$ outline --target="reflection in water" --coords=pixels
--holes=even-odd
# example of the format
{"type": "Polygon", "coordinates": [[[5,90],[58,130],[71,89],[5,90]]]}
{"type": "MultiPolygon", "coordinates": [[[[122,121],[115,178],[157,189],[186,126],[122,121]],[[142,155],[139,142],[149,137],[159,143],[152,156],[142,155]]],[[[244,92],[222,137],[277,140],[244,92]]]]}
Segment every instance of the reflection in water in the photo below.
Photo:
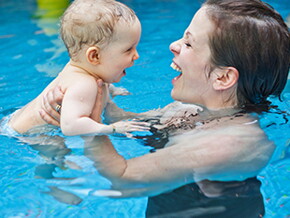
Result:
{"type": "Polygon", "coordinates": [[[77,205],[81,203],[82,201],[82,199],[76,195],[72,194],[72,193],[65,191],[57,187],[53,187],[53,186],[48,188],[50,188],[50,191],[46,192],[43,192],[52,195],[54,198],[60,202],[69,204],[73,205],[77,205]]]}
{"type": "MultiPolygon", "coordinates": [[[[20,138],[22,142],[28,143],[30,147],[38,151],[40,156],[45,160],[44,163],[38,165],[35,169],[35,177],[38,179],[44,179],[49,190],[42,192],[53,196],[57,201],[71,205],[77,205],[83,202],[88,196],[103,195],[107,193],[114,197],[111,192],[103,192],[99,189],[104,189],[104,185],[98,185],[104,181],[96,172],[93,165],[94,163],[83,155],[87,155],[91,160],[95,160],[91,156],[95,149],[97,148],[95,143],[86,145],[85,152],[83,141],[80,136],[78,140],[69,137],[63,138],[58,134],[59,129],[49,129],[49,134],[34,135],[20,138]],[[86,170],[89,168],[90,171],[89,176],[86,170]]],[[[211,216],[216,217],[258,217],[260,214],[264,214],[264,208],[263,197],[260,191],[261,182],[254,178],[249,178],[242,181],[230,181],[226,182],[205,180],[195,183],[188,184],[171,191],[149,198],[146,212],[148,217],[207,217],[211,216]]],[[[212,117],[208,111],[201,115],[198,120],[203,120],[203,125],[196,125],[195,120],[198,116],[187,116],[189,111],[182,111],[179,107],[177,115],[185,113],[186,117],[179,117],[164,119],[169,124],[162,129],[158,129],[153,126],[151,135],[144,136],[136,136],[138,142],[152,147],[154,152],[166,146],[170,140],[171,136],[187,136],[192,129],[183,128],[183,132],[176,132],[172,121],[176,119],[178,127],[185,127],[187,122],[191,122],[193,128],[200,128],[205,124],[217,125],[222,119],[212,117]]],[[[232,116],[228,116],[227,121],[231,121],[240,118],[240,112],[234,112],[232,116]]],[[[152,117],[147,119],[153,123],[161,124],[160,117],[152,117]]],[[[281,123],[285,125],[288,121],[282,117],[281,123]]],[[[263,121],[263,125],[272,127],[275,125],[269,125],[263,121]]],[[[117,198],[120,192],[113,192],[117,198]]],[[[38,129],[34,132],[45,132],[38,129]]],[[[122,148],[127,151],[127,146],[122,148]]],[[[285,117],[283,113],[278,115],[285,117]]],[[[105,182],[106,186],[109,184],[105,182]]]]}
{"type": "Polygon", "coordinates": [[[63,13],[68,6],[69,4],[69,0],[37,0],[37,9],[33,17],[37,20],[36,21],[37,26],[41,28],[45,34],[49,36],[53,35],[58,34],[58,22],[59,18],[63,13]]]}
{"type": "MultiPolygon", "coordinates": [[[[72,181],[76,177],[63,177],[55,176],[56,171],[60,170],[64,171],[69,169],[74,163],[67,163],[65,157],[71,154],[71,149],[67,148],[64,137],[60,136],[60,129],[49,125],[32,128],[26,136],[17,137],[20,141],[27,144],[32,148],[37,151],[39,155],[44,159],[44,163],[40,164],[35,167],[34,177],[37,179],[53,180],[55,179],[61,181],[72,181]],[[38,133],[41,132],[41,134],[38,133]]],[[[82,199],[74,194],[61,189],[61,188],[52,185],[48,187],[50,191],[44,191],[42,192],[50,195],[60,202],[68,204],[75,205],[81,203],[82,199]]]]}
{"type": "Polygon", "coordinates": [[[286,19],[286,23],[289,29],[290,27],[290,15],[288,15],[288,17],[286,19]]]}
{"type": "Polygon", "coordinates": [[[44,72],[48,75],[53,77],[57,75],[62,67],[62,65],[57,65],[56,59],[58,58],[66,52],[66,49],[62,42],[58,37],[59,31],[59,21],[60,17],[68,6],[70,2],[69,0],[37,0],[37,9],[33,16],[33,22],[41,29],[34,34],[44,34],[49,37],[52,44],[51,48],[46,48],[43,52],[48,52],[53,54],[52,57],[47,60],[42,64],[35,65],[36,69],[40,72],[44,72]]]}

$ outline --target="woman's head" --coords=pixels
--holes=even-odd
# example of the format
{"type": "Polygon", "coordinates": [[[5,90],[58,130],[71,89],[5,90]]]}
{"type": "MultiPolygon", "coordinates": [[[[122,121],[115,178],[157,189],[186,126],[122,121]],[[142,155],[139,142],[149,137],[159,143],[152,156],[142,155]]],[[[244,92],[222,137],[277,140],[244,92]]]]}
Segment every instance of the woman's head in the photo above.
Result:
{"type": "Polygon", "coordinates": [[[205,72],[210,60],[211,53],[209,45],[209,34],[214,30],[214,26],[207,16],[205,8],[203,7],[195,14],[190,24],[184,33],[183,37],[170,45],[170,49],[175,56],[172,64],[172,68],[180,72],[179,76],[175,77],[172,81],[174,88],[172,89],[171,96],[176,100],[188,103],[200,104],[210,108],[222,107],[216,103],[221,102],[212,95],[216,92],[212,89],[212,78],[209,78],[205,72]]]}
{"type": "Polygon", "coordinates": [[[99,48],[103,48],[115,39],[116,27],[116,23],[123,22],[129,25],[133,25],[138,19],[133,10],[132,10],[125,5],[114,0],[74,0],[65,12],[61,20],[61,36],[68,50],[70,57],[75,60],[78,53],[84,46],[98,46],[99,48]]]}
{"type": "Polygon", "coordinates": [[[174,54],[173,68],[183,72],[173,80],[174,87],[172,91],[172,98],[185,102],[202,104],[207,107],[218,108],[237,105],[241,107],[253,104],[263,104],[268,96],[273,95],[280,95],[286,83],[289,69],[289,32],[287,27],[279,14],[271,8],[258,0],[207,0],[203,6],[195,15],[185,32],[183,38],[171,44],[170,49],[174,54]]]}
{"type": "Polygon", "coordinates": [[[284,88],[286,83],[289,70],[290,50],[290,46],[289,31],[281,16],[269,6],[259,0],[207,0],[204,5],[206,9],[209,19],[214,23],[215,27],[214,31],[209,36],[209,45],[211,52],[211,69],[218,67],[233,67],[237,69],[239,73],[237,92],[237,97],[239,106],[251,104],[258,104],[266,102],[266,98],[271,95],[279,96],[284,88]]]}

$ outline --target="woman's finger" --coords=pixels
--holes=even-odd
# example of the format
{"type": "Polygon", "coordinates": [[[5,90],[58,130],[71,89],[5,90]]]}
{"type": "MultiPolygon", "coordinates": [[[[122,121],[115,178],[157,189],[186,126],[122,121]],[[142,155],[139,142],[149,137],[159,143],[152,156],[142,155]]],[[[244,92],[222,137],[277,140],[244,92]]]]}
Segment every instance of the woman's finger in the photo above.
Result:
{"type": "Polygon", "coordinates": [[[39,112],[40,116],[46,123],[57,126],[60,126],[60,123],[56,120],[53,118],[47,113],[43,110],[40,110],[39,112]]]}
{"type": "Polygon", "coordinates": [[[51,94],[49,101],[52,105],[53,106],[56,102],[59,105],[61,105],[63,100],[64,94],[64,93],[59,86],[58,86],[54,88],[52,92],[52,96],[51,94]]]}
{"type": "Polygon", "coordinates": [[[146,127],[144,127],[134,126],[130,128],[129,127],[128,132],[141,131],[147,131],[151,129],[146,127]]]}
{"type": "Polygon", "coordinates": [[[133,135],[133,134],[126,132],[125,134],[127,138],[134,138],[133,135]]]}
{"type": "Polygon", "coordinates": [[[100,120],[103,110],[103,81],[100,79],[98,79],[97,82],[97,91],[96,102],[94,108],[94,113],[91,114],[91,118],[95,120],[100,120]]]}
{"type": "Polygon", "coordinates": [[[49,99],[53,98],[52,96],[52,94],[53,96],[52,91],[50,91],[45,95],[44,96],[42,100],[42,108],[47,114],[49,116],[53,118],[58,121],[60,120],[60,115],[56,110],[56,106],[58,104],[54,103],[55,105],[54,107],[52,104],[51,104],[49,99]]]}
{"type": "Polygon", "coordinates": [[[143,122],[129,121],[129,124],[132,125],[138,126],[149,127],[151,126],[151,124],[147,122],[143,122]]]}
{"type": "Polygon", "coordinates": [[[103,98],[103,82],[100,78],[98,81],[97,79],[97,87],[98,85],[97,94],[95,108],[96,112],[97,110],[99,115],[100,113],[101,115],[102,111],[103,107],[102,109],[103,104],[102,106],[103,98]]]}

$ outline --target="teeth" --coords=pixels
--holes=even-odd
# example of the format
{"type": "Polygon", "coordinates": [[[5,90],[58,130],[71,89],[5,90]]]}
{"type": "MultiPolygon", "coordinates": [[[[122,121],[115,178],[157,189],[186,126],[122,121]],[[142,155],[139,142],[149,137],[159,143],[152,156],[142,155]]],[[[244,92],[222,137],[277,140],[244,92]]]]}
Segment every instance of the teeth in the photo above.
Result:
{"type": "Polygon", "coordinates": [[[172,62],[170,66],[171,68],[179,72],[182,72],[180,67],[178,66],[173,62],[172,62]]]}

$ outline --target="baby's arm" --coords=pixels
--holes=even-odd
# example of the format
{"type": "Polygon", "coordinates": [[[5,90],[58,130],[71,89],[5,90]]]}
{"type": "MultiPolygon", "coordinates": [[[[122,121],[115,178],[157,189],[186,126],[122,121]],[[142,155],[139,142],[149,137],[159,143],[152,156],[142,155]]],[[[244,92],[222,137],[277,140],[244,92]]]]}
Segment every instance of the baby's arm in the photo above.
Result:
{"type": "MultiPolygon", "coordinates": [[[[94,108],[95,101],[103,101],[100,95],[97,99],[97,86],[95,81],[85,79],[83,80],[79,80],[78,83],[70,87],[66,90],[62,105],[61,120],[60,124],[62,130],[65,135],[72,135],[95,134],[110,134],[116,132],[120,133],[124,133],[134,131],[144,131],[148,130],[148,124],[131,121],[124,121],[116,123],[112,125],[107,125],[99,123],[90,118],[90,116],[94,108]]],[[[102,105],[101,103],[96,105],[102,105]]]]}

